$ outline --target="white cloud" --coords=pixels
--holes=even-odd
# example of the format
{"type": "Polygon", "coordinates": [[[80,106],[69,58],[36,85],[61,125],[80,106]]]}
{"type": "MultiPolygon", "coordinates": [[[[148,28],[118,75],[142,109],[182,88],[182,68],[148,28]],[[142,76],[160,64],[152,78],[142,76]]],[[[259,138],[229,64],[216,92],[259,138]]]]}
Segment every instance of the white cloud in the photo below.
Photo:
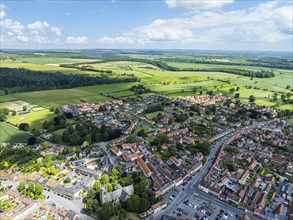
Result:
{"type": "Polygon", "coordinates": [[[65,12],[65,14],[64,12],[65,16],[70,16],[72,14],[69,12],[65,12]]]}
{"type": "MultiPolygon", "coordinates": [[[[58,27],[52,26],[46,21],[37,21],[24,25],[21,23],[8,18],[6,19],[1,19],[0,22],[1,31],[2,35],[2,39],[5,38],[3,46],[15,47],[15,45],[19,45],[22,43],[30,42],[34,44],[41,44],[56,43],[60,40],[53,39],[53,35],[58,36],[62,35],[62,27],[58,27]]],[[[0,4],[0,14],[1,18],[7,15],[4,11],[5,5],[0,4]]]]}
{"type": "MultiPolygon", "coordinates": [[[[292,16],[293,6],[290,4],[282,6],[279,1],[273,1],[260,4],[245,10],[236,10],[225,12],[223,11],[205,10],[200,13],[193,13],[186,17],[167,19],[159,19],[154,21],[149,24],[138,27],[114,37],[106,36],[99,39],[98,42],[102,44],[121,45],[127,44],[134,45],[156,44],[162,46],[165,44],[178,48],[183,47],[188,48],[191,44],[193,49],[202,43],[213,45],[245,44],[249,42],[257,44],[270,43],[277,43],[292,40],[292,16]]],[[[189,3],[185,1],[175,1],[178,4],[185,4],[191,4],[191,0],[189,3]]],[[[192,1],[193,5],[201,1],[192,1]]],[[[169,2],[171,8],[173,1],[169,2]]],[[[210,3],[215,1],[209,1],[210,3]]]]}
{"type": "Polygon", "coordinates": [[[62,36],[62,28],[58,27],[53,27],[53,26],[50,28],[51,32],[52,32],[56,35],[60,36],[61,34],[62,36]]]}
{"type": "Polygon", "coordinates": [[[230,4],[234,2],[234,0],[166,0],[166,4],[167,4],[169,8],[184,8],[190,10],[194,10],[196,11],[201,9],[205,9],[218,8],[222,7],[227,4],[230,4]]]}
{"type": "Polygon", "coordinates": [[[0,17],[1,19],[5,17],[6,15],[5,11],[2,11],[1,9],[0,13],[0,17]]]}
{"type": "Polygon", "coordinates": [[[46,21],[40,22],[42,21],[36,21],[36,22],[28,24],[27,27],[32,30],[36,30],[38,31],[45,32],[46,28],[49,28],[50,26],[46,21]]]}
{"type": "Polygon", "coordinates": [[[23,35],[19,35],[18,37],[17,35],[17,40],[24,43],[29,41],[29,38],[28,37],[23,35]]]}
{"type": "Polygon", "coordinates": [[[65,41],[66,44],[87,44],[88,40],[89,39],[85,36],[77,37],[72,36],[68,36],[65,41]]]}
{"type": "Polygon", "coordinates": [[[20,22],[11,20],[12,19],[5,19],[0,21],[0,26],[2,30],[8,30],[13,32],[17,34],[22,34],[22,32],[25,28],[20,22]]]}

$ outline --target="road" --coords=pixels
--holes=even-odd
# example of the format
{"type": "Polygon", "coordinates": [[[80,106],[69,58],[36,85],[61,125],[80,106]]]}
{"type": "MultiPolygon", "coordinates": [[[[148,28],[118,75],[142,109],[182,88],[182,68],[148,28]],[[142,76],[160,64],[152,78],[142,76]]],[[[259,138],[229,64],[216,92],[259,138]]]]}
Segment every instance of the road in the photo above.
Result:
{"type": "MultiPolygon", "coordinates": [[[[260,125],[268,124],[274,121],[274,120],[271,121],[256,123],[252,124],[254,125],[247,126],[239,130],[232,132],[226,136],[221,139],[213,145],[210,153],[208,157],[207,156],[207,161],[198,173],[194,176],[190,182],[186,185],[185,190],[180,192],[168,207],[161,212],[156,214],[152,215],[152,218],[157,220],[161,219],[163,215],[171,215],[180,203],[181,203],[185,200],[189,199],[195,192],[204,200],[214,202],[212,203],[218,205],[225,210],[238,214],[243,214],[244,211],[219,200],[215,197],[207,193],[201,191],[197,189],[199,184],[212,166],[214,157],[216,156],[221,146],[231,137],[239,133],[250,130],[260,125]]],[[[176,188],[179,189],[180,186],[176,188]]],[[[256,216],[250,216],[255,217],[256,216]]]]}

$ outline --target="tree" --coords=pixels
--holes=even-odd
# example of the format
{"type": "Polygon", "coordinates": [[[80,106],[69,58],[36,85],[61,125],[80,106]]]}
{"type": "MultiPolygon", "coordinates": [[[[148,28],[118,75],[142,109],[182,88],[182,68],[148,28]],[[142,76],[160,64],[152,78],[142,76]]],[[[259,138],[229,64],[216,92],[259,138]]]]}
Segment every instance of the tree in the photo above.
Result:
{"type": "Polygon", "coordinates": [[[136,135],[130,134],[128,137],[127,141],[130,143],[135,143],[137,140],[135,136],[136,135]]]}
{"type": "Polygon", "coordinates": [[[235,88],[231,88],[229,89],[230,93],[234,93],[235,92],[235,88]]]}
{"type": "Polygon", "coordinates": [[[231,162],[229,163],[226,164],[226,165],[229,171],[229,172],[233,172],[237,170],[237,167],[235,163],[231,162]]]}
{"type": "Polygon", "coordinates": [[[70,183],[71,181],[71,180],[68,176],[64,181],[64,183],[70,183]]]}
{"type": "Polygon", "coordinates": [[[33,135],[32,137],[28,138],[28,144],[30,145],[34,145],[36,143],[36,139],[33,135]]]}
{"type": "Polygon", "coordinates": [[[106,204],[105,202],[101,208],[98,213],[99,215],[99,219],[103,220],[107,220],[111,219],[111,218],[114,214],[114,208],[112,202],[107,202],[106,204]]]}
{"type": "Polygon", "coordinates": [[[99,208],[99,202],[94,198],[88,198],[87,196],[85,208],[88,214],[89,213],[91,215],[95,214],[99,208]]]}
{"type": "Polygon", "coordinates": [[[27,123],[21,123],[19,126],[20,131],[21,130],[26,131],[29,129],[29,124],[27,123]]]}
{"type": "Polygon", "coordinates": [[[147,211],[149,209],[151,204],[150,203],[146,198],[141,198],[139,204],[140,204],[139,208],[138,212],[139,210],[139,214],[140,213],[147,211]]]}
{"type": "Polygon", "coordinates": [[[105,184],[109,182],[109,176],[107,174],[103,174],[100,179],[101,183],[104,184],[105,184]]]}
{"type": "Polygon", "coordinates": [[[35,186],[34,185],[32,182],[29,182],[27,190],[29,192],[34,193],[35,186]]]}
{"type": "Polygon", "coordinates": [[[39,196],[42,195],[43,191],[43,186],[41,184],[37,184],[35,187],[35,194],[39,196]]]}
{"type": "Polygon", "coordinates": [[[26,182],[25,181],[21,181],[19,184],[19,185],[17,189],[19,192],[23,192],[26,188],[26,182]]]}
{"type": "Polygon", "coordinates": [[[27,111],[27,106],[23,106],[23,111],[27,111]]]}
{"type": "Polygon", "coordinates": [[[140,204],[140,197],[137,195],[135,194],[131,196],[127,201],[127,210],[137,212],[139,210],[140,204]]]}
{"type": "Polygon", "coordinates": [[[238,94],[237,92],[234,97],[235,98],[239,98],[240,96],[239,92],[238,94]]]}
{"type": "Polygon", "coordinates": [[[70,132],[67,130],[65,130],[62,134],[62,140],[67,143],[70,142],[70,132]]]}
{"type": "Polygon", "coordinates": [[[146,137],[147,135],[144,130],[145,129],[142,129],[138,131],[137,134],[137,135],[142,137],[146,137]]]}
{"type": "Polygon", "coordinates": [[[72,135],[70,137],[70,143],[73,145],[78,145],[80,142],[80,137],[77,131],[74,131],[72,135]]]}
{"type": "Polygon", "coordinates": [[[42,125],[43,129],[48,129],[50,126],[49,122],[46,120],[43,122],[43,127],[42,125]]]}
{"type": "Polygon", "coordinates": [[[48,142],[46,141],[42,143],[43,148],[46,149],[48,148],[48,142]]]}
{"type": "Polygon", "coordinates": [[[134,185],[134,190],[135,194],[140,195],[138,196],[142,196],[142,194],[146,192],[146,190],[147,184],[143,181],[140,182],[134,185]]]}
{"type": "Polygon", "coordinates": [[[249,100],[250,102],[254,102],[256,100],[255,96],[251,95],[249,98],[249,100]]]}

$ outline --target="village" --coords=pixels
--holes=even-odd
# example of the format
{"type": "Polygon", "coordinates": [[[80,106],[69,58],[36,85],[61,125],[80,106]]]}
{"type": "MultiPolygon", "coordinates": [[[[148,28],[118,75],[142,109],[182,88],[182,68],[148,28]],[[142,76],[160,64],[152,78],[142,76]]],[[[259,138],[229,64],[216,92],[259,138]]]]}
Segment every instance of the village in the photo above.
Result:
{"type": "MultiPolygon", "coordinates": [[[[40,144],[32,145],[29,150],[41,154],[38,163],[47,167],[30,171],[13,167],[0,171],[0,177],[7,186],[0,200],[19,197],[26,207],[13,212],[13,216],[24,216],[24,213],[29,213],[27,219],[37,219],[41,215],[61,216],[60,219],[90,219],[91,217],[81,212],[85,205],[81,202],[94,187],[96,183],[100,183],[98,203],[102,206],[108,203],[125,203],[136,194],[135,184],[121,183],[119,178],[116,183],[104,181],[105,175],[111,175],[116,168],[127,178],[133,178],[133,173],[140,173],[141,178],[146,185],[146,190],[153,202],[143,211],[138,213],[141,218],[155,217],[168,209],[168,215],[181,216],[183,212],[172,208],[178,200],[171,192],[180,191],[186,193],[195,189],[212,195],[226,202],[261,218],[276,219],[285,219],[289,215],[292,198],[292,173],[293,169],[292,152],[292,125],[284,120],[277,119],[279,111],[271,107],[258,107],[253,104],[244,104],[221,94],[179,98],[174,99],[167,96],[157,95],[103,102],[95,104],[86,103],[65,105],[61,107],[63,114],[69,114],[80,121],[90,123],[96,127],[107,126],[120,135],[94,143],[83,142],[81,146],[58,145],[52,142],[53,133],[48,132],[40,135],[50,145],[45,148],[40,144]],[[42,184],[46,197],[60,198],[58,204],[48,202],[40,206],[39,202],[28,198],[8,188],[21,180],[42,184]],[[208,171],[198,184],[192,184],[199,180],[204,171],[208,171]],[[76,205],[64,207],[65,201],[71,202],[76,205]],[[273,122],[262,126],[254,126],[267,121],[273,122]],[[225,139],[224,145],[218,144],[225,139]],[[34,210],[33,214],[26,210],[34,210]]],[[[14,150],[24,149],[26,144],[19,143],[12,146],[14,150]]],[[[4,219],[9,219],[12,211],[1,213],[4,219]]]]}

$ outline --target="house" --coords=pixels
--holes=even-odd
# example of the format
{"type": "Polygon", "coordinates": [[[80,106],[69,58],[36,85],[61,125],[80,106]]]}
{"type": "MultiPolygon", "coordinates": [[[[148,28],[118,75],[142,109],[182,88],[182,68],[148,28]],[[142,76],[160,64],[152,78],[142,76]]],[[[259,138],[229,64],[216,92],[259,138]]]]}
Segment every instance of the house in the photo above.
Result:
{"type": "Polygon", "coordinates": [[[73,152],[66,155],[66,160],[70,160],[74,158],[76,158],[77,154],[76,156],[76,153],[73,152]]]}
{"type": "Polygon", "coordinates": [[[293,188],[293,184],[291,183],[286,183],[282,186],[281,193],[282,197],[287,199],[291,201],[292,199],[293,188]]]}
{"type": "Polygon", "coordinates": [[[85,174],[83,175],[94,176],[92,177],[97,178],[101,176],[102,175],[102,171],[90,169],[86,167],[82,166],[78,167],[77,167],[75,171],[78,173],[85,174]]]}
{"type": "Polygon", "coordinates": [[[143,172],[145,176],[150,177],[150,176],[152,173],[145,162],[144,162],[142,158],[139,157],[137,160],[138,164],[143,172]]]}
{"type": "Polygon", "coordinates": [[[149,215],[150,214],[153,213],[157,213],[161,211],[167,207],[167,201],[163,201],[165,200],[161,201],[151,206],[150,210],[148,210],[149,215]]]}
{"type": "Polygon", "coordinates": [[[121,151],[121,150],[114,146],[113,147],[112,145],[111,150],[115,155],[119,157],[120,156],[124,153],[121,151]]]}
{"type": "Polygon", "coordinates": [[[246,170],[241,176],[239,180],[238,179],[239,184],[243,185],[248,178],[249,176],[249,172],[250,174],[249,170],[246,170]]]}
{"type": "Polygon", "coordinates": [[[127,187],[122,187],[121,185],[117,184],[115,187],[116,190],[112,192],[108,193],[107,191],[107,187],[106,186],[102,186],[101,188],[100,195],[100,203],[103,204],[107,202],[111,202],[115,203],[119,201],[123,201],[124,202],[134,194],[134,189],[133,185],[125,186],[127,187]]]}

